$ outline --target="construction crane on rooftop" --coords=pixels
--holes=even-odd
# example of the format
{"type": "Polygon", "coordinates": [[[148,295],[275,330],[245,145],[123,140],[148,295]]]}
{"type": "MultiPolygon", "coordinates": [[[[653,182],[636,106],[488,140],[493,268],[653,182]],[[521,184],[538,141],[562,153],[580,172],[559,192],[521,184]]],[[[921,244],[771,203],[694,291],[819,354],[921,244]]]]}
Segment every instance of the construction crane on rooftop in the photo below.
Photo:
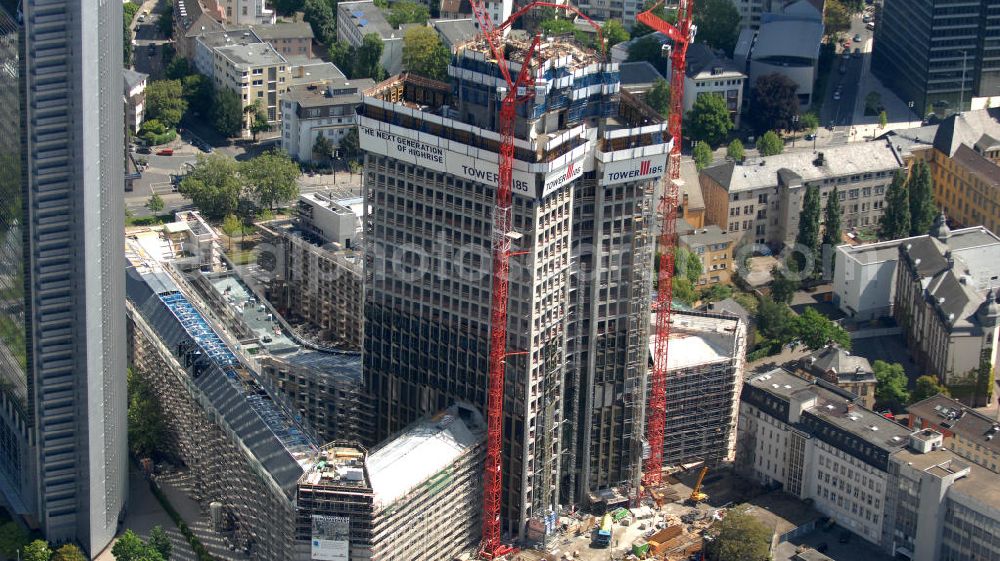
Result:
{"type": "Polygon", "coordinates": [[[667,163],[667,175],[658,210],[661,216],[661,228],[658,243],[662,244],[657,287],[657,297],[654,306],[656,313],[653,365],[647,413],[647,440],[650,451],[643,470],[643,485],[648,492],[662,485],[663,447],[666,419],[666,385],[668,365],[668,348],[671,328],[672,298],[672,285],[674,269],[674,249],[676,245],[676,214],[679,191],[684,86],[687,48],[694,38],[697,29],[692,22],[694,0],[679,0],[677,7],[677,24],[673,25],[660,18],[655,12],[665,1],[661,0],[636,17],[637,21],[671,38],[671,95],[668,118],[668,131],[674,142],[667,163]]]}
{"type": "Polygon", "coordinates": [[[548,7],[572,12],[583,17],[598,31],[598,44],[603,48],[603,36],[600,27],[574,6],[541,1],[532,2],[518,10],[499,26],[495,27],[481,0],[472,0],[471,5],[482,35],[487,42],[505,83],[497,92],[500,103],[500,144],[498,181],[495,206],[493,210],[492,255],[493,260],[492,279],[491,323],[487,402],[487,446],[484,475],[484,492],[480,557],[486,559],[497,559],[512,552],[513,548],[501,542],[502,470],[502,432],[505,368],[507,352],[507,308],[511,241],[516,235],[512,230],[512,175],[514,156],[514,125],[517,105],[534,97],[534,76],[531,70],[531,61],[539,46],[540,36],[536,35],[527,50],[517,76],[512,77],[505,54],[502,32],[528,11],[537,7],[548,7]]]}

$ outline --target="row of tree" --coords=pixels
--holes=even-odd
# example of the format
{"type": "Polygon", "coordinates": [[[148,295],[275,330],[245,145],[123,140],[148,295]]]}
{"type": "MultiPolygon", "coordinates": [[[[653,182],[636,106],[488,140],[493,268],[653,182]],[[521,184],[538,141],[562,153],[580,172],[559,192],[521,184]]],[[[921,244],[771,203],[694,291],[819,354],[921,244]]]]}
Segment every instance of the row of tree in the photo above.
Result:
{"type": "Polygon", "coordinates": [[[41,539],[31,540],[26,531],[15,522],[9,521],[0,526],[0,554],[6,559],[18,559],[22,561],[88,561],[86,557],[79,547],[74,544],[65,544],[54,550],[46,541],[41,539]]]}
{"type": "Polygon", "coordinates": [[[122,536],[117,540],[112,548],[112,553],[116,561],[170,561],[173,547],[165,531],[159,526],[155,526],[150,532],[149,541],[143,541],[141,537],[131,530],[126,530],[122,536]]]}
{"type": "Polygon", "coordinates": [[[296,181],[300,174],[299,166],[283,152],[275,151],[265,153],[244,162],[238,162],[230,156],[219,153],[199,156],[193,169],[180,183],[178,191],[193,201],[194,205],[210,219],[221,219],[228,215],[252,216],[258,208],[272,209],[277,205],[298,197],[298,186],[296,181]]]}
{"type": "Polygon", "coordinates": [[[913,166],[908,178],[900,171],[896,173],[885,194],[884,209],[879,224],[879,238],[890,240],[928,233],[934,221],[937,210],[933,200],[933,181],[929,166],[926,161],[918,160],[913,166]]]}

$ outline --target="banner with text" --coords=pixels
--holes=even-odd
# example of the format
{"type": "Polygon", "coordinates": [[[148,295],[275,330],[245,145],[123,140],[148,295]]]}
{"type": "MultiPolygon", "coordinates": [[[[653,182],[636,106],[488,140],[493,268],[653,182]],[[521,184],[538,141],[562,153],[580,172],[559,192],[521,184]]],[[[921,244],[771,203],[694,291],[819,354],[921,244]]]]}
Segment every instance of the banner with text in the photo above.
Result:
{"type": "Polygon", "coordinates": [[[667,153],[651,156],[607,163],[603,165],[603,172],[600,184],[605,185],[611,185],[633,181],[657,179],[663,176],[666,172],[667,153]]]}
{"type": "MultiPolygon", "coordinates": [[[[359,129],[360,146],[363,150],[394,158],[427,168],[465,178],[486,185],[495,186],[499,180],[499,169],[496,163],[448,150],[434,144],[423,142],[409,136],[360,124],[359,129]]],[[[581,176],[585,170],[586,157],[583,157],[546,175],[540,193],[536,185],[536,174],[513,169],[512,186],[514,194],[522,196],[543,198],[581,176]]]]}

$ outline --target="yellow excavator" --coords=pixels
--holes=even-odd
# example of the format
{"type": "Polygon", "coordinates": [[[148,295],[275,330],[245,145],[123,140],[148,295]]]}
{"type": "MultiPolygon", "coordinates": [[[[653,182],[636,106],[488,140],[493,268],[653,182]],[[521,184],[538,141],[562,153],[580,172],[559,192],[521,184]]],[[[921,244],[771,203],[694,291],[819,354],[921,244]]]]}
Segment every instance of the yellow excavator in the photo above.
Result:
{"type": "Polygon", "coordinates": [[[704,466],[700,472],[696,483],[689,497],[686,502],[689,506],[694,506],[708,499],[708,494],[701,492],[702,484],[708,470],[708,466],[704,466]]]}

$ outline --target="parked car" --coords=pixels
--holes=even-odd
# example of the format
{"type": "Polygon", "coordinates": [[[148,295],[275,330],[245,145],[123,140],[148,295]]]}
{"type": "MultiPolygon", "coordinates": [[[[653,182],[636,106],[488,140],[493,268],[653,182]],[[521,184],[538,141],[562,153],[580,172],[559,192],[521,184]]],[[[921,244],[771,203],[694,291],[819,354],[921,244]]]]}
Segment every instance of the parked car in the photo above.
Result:
{"type": "Polygon", "coordinates": [[[139,15],[136,22],[141,23],[145,22],[145,15],[139,15]]]}
{"type": "Polygon", "coordinates": [[[863,24],[864,23],[868,23],[872,21],[872,16],[868,14],[865,14],[862,19],[863,24]]]}
{"type": "Polygon", "coordinates": [[[856,58],[860,58],[861,54],[860,48],[855,48],[853,52],[853,56],[856,58]]]}
{"type": "Polygon", "coordinates": [[[150,154],[152,149],[148,146],[142,145],[137,148],[136,152],[140,154],[150,154]]]}
{"type": "Polygon", "coordinates": [[[156,153],[157,156],[172,156],[174,151],[174,150],[170,148],[166,148],[158,151],[156,153]]]}
{"type": "Polygon", "coordinates": [[[806,141],[812,141],[816,139],[816,135],[812,133],[810,133],[804,136],[806,141]]]}
{"type": "Polygon", "coordinates": [[[866,29],[870,30],[868,31],[873,31],[875,27],[875,24],[872,22],[870,22],[866,24],[866,29]]]}
{"type": "Polygon", "coordinates": [[[855,34],[854,38],[853,36],[853,41],[856,42],[861,42],[862,40],[862,38],[860,34],[855,34]]]}

